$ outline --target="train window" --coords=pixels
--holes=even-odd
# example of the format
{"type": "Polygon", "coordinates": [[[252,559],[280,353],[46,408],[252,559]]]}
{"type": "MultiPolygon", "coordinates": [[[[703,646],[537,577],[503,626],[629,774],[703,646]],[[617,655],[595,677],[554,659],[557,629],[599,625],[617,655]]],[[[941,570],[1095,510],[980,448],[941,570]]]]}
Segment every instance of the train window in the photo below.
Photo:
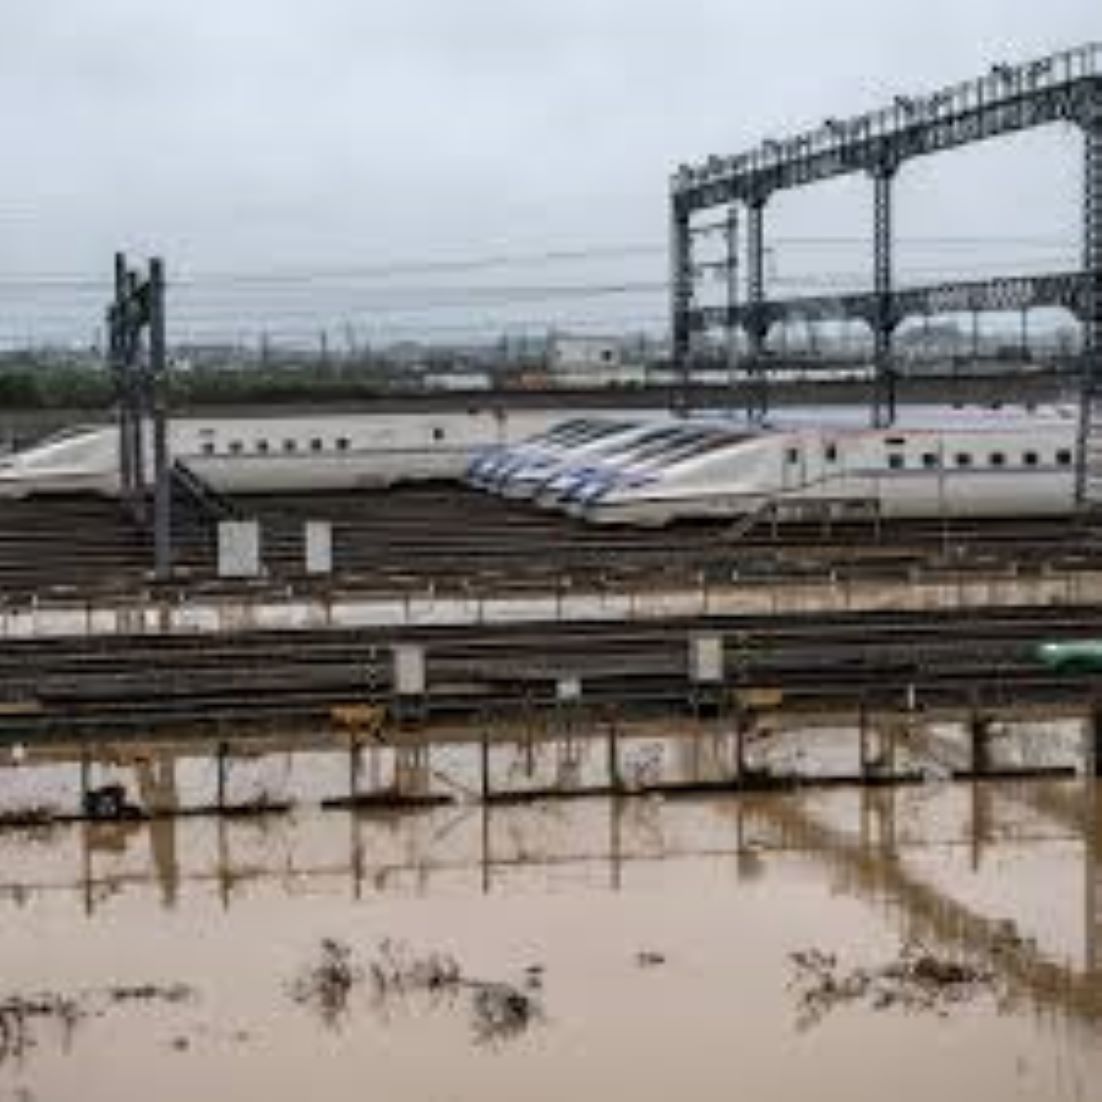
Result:
{"type": "Polygon", "coordinates": [[[1023,464],[1028,467],[1033,467],[1038,465],[1039,460],[1038,453],[1031,451],[1023,453],[1023,464]]]}
{"type": "Polygon", "coordinates": [[[311,450],[314,452],[319,452],[323,450],[323,442],[321,438],[312,438],[310,444],[311,450]]]}
{"type": "Polygon", "coordinates": [[[826,445],[824,451],[824,457],[827,462],[835,462],[838,458],[838,449],[836,444],[831,443],[826,445]]]}
{"type": "Polygon", "coordinates": [[[288,438],[283,441],[283,448],[284,452],[291,453],[295,452],[297,449],[297,441],[291,438],[288,438]]]}
{"type": "Polygon", "coordinates": [[[956,453],[955,460],[957,467],[969,467],[972,463],[972,457],[970,453],[964,452],[956,453]]]}
{"type": "Polygon", "coordinates": [[[1071,450],[1063,449],[1056,452],[1056,461],[1059,466],[1071,466],[1073,457],[1071,450]]]}
{"type": "Polygon", "coordinates": [[[923,454],[922,459],[923,466],[928,469],[937,468],[939,465],[939,456],[935,453],[928,452],[923,454]]]}
{"type": "Polygon", "coordinates": [[[207,456],[211,456],[215,454],[215,446],[214,442],[210,440],[202,441],[201,450],[203,455],[207,456]]]}
{"type": "Polygon", "coordinates": [[[901,469],[905,467],[905,455],[896,453],[888,456],[888,465],[890,469],[901,469]]]}
{"type": "Polygon", "coordinates": [[[243,443],[238,440],[230,441],[229,450],[231,454],[238,455],[243,451],[243,443]]]}
{"type": "Polygon", "coordinates": [[[433,441],[438,442],[445,440],[445,430],[441,427],[437,426],[432,428],[432,437],[433,441]]]}
{"type": "Polygon", "coordinates": [[[786,451],[786,460],[788,464],[795,464],[799,462],[800,458],[800,453],[798,448],[788,448],[786,451]]]}
{"type": "Polygon", "coordinates": [[[992,452],[989,457],[989,462],[992,467],[1004,467],[1006,460],[1005,454],[1000,452],[992,452]]]}
{"type": "Polygon", "coordinates": [[[269,442],[265,439],[258,439],[255,444],[255,449],[258,454],[267,454],[269,451],[269,442]]]}
{"type": "Polygon", "coordinates": [[[345,437],[340,437],[336,439],[335,444],[337,450],[343,452],[348,451],[350,447],[350,440],[345,437]]]}

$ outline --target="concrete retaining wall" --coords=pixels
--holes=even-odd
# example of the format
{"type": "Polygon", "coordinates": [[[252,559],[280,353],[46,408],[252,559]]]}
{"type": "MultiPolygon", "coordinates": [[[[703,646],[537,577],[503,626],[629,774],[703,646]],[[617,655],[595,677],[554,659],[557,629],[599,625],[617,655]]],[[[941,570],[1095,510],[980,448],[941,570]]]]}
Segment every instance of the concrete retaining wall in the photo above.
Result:
{"type": "Polygon", "coordinates": [[[768,585],[747,583],[716,586],[592,593],[582,592],[512,595],[437,596],[426,594],[405,597],[348,593],[304,594],[198,594],[168,599],[107,598],[0,607],[0,640],[148,634],[225,634],[250,631],[301,631],[331,628],[453,626],[514,623],[650,621],[673,618],[707,619],[721,617],[901,611],[936,611],[1045,606],[1102,604],[1102,572],[1079,572],[1023,579],[1003,577],[915,580],[904,582],[830,581],[768,585]]]}

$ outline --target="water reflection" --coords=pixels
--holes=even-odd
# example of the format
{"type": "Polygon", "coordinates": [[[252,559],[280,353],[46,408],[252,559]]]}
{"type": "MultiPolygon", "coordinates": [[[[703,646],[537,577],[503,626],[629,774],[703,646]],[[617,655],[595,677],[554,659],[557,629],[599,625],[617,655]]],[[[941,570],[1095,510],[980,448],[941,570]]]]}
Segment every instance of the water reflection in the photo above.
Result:
{"type": "MultiPolygon", "coordinates": [[[[123,897],[136,896],[170,910],[190,895],[214,893],[225,909],[247,904],[252,896],[346,895],[356,901],[379,896],[462,892],[501,893],[581,885],[621,891],[637,870],[665,862],[707,861],[717,874],[751,885],[768,878],[772,863],[797,857],[821,868],[836,890],[889,914],[901,937],[976,955],[1037,1007],[1095,1020],[1102,1017],[1099,844],[1099,792],[1093,781],[1069,780],[934,785],[922,787],[700,797],[689,800],[607,798],[517,806],[463,805],[417,811],[301,811],[293,815],[207,818],[166,816],[147,820],[70,824],[0,835],[0,899],[26,909],[40,896],[72,895],[90,918],[108,915],[123,897]],[[1065,901],[1080,897],[1077,939],[1030,913],[1025,885],[1019,898],[1000,870],[1005,859],[1032,846],[1074,847],[1082,872],[1058,885],[1065,901]],[[997,887],[1002,896],[988,905],[976,886],[997,887]],[[1016,952],[993,951],[1012,930],[1016,952]]],[[[177,800],[175,759],[144,760],[136,766],[140,791],[150,803],[177,800]]]]}

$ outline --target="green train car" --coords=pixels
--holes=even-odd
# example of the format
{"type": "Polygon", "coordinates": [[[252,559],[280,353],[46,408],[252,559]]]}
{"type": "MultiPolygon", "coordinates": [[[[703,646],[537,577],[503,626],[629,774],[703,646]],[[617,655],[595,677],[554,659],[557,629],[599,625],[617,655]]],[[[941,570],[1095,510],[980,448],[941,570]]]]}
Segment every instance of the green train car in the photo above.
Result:
{"type": "Polygon", "coordinates": [[[1060,641],[1050,641],[1037,645],[1034,652],[1037,659],[1053,671],[1059,673],[1102,673],[1102,639],[1060,641]]]}

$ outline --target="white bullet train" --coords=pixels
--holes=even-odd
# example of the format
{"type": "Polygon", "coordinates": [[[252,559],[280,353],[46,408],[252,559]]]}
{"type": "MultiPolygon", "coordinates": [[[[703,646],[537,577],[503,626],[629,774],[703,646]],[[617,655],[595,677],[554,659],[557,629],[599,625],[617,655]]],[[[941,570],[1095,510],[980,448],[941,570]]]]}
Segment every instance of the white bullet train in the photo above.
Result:
{"type": "MultiPolygon", "coordinates": [[[[172,420],[170,451],[217,491],[232,494],[342,490],[385,486],[407,480],[461,478],[499,494],[567,512],[593,523],[660,526],[682,519],[745,517],[770,508],[796,516],[804,506],[846,511],[871,505],[882,517],[1019,516],[1069,513],[1073,507],[1077,417],[1071,408],[967,410],[928,407],[905,409],[892,429],[870,429],[865,410],[788,412],[763,425],[749,425],[735,417],[676,418],[652,410],[633,417],[585,410],[566,420],[558,410],[478,410],[431,414],[374,414],[172,420]]],[[[52,493],[118,495],[118,430],[104,425],[71,429],[0,461],[0,499],[52,493]]]]}
{"type": "MultiPolygon", "coordinates": [[[[235,494],[336,490],[381,487],[408,480],[453,479],[460,477],[478,450],[524,440],[562,421],[562,410],[484,408],[423,413],[316,414],[289,417],[217,418],[173,418],[169,431],[170,453],[219,492],[235,494]]],[[[25,450],[0,458],[0,498],[21,498],[33,495],[87,493],[117,497],[119,490],[118,428],[109,424],[70,428],[25,450]]],[[[578,415],[598,424],[597,413],[578,415]]],[[[151,452],[151,440],[146,440],[147,462],[151,452]]]]}
{"type": "MultiPolygon", "coordinates": [[[[662,526],[681,519],[746,517],[772,508],[787,516],[874,513],[886,518],[1001,517],[1068,514],[1074,507],[1076,416],[1072,408],[963,410],[954,408],[917,407],[904,411],[891,429],[870,429],[865,411],[789,413],[761,427],[712,417],[638,426],[634,435],[619,429],[605,444],[540,468],[537,483],[527,482],[523,495],[596,524],[662,526]]],[[[527,444],[501,450],[514,456],[513,472],[523,472],[527,444]]],[[[508,476],[497,487],[498,492],[512,497],[508,476]]]]}

